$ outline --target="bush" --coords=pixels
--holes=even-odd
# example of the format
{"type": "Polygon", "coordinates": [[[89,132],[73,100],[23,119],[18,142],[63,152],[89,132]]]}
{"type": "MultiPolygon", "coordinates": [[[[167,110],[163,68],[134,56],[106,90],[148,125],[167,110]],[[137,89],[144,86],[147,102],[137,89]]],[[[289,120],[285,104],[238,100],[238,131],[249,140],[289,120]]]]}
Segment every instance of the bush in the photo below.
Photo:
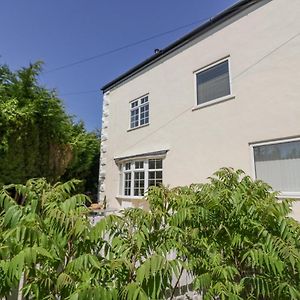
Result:
{"type": "Polygon", "coordinates": [[[300,228],[298,222],[288,216],[291,211],[291,200],[280,201],[276,198],[277,194],[271,191],[271,187],[261,181],[254,181],[240,170],[234,172],[232,169],[224,168],[215,173],[208,184],[200,185],[194,185],[188,188],[179,188],[171,191],[174,204],[172,206],[172,222],[184,231],[185,256],[187,257],[189,267],[195,278],[194,284],[196,289],[204,291],[204,299],[212,299],[216,298],[225,299],[299,299],[300,246],[299,239],[300,228]]]}
{"type": "Polygon", "coordinates": [[[184,271],[193,275],[195,289],[203,293],[205,299],[299,299],[299,274],[300,266],[299,243],[300,224],[288,216],[291,210],[291,200],[278,201],[275,194],[267,184],[260,181],[254,181],[240,171],[224,168],[215,173],[206,184],[171,189],[164,187],[152,187],[148,193],[149,211],[138,209],[128,209],[118,215],[108,216],[93,226],[89,223],[88,211],[85,206],[86,196],[75,193],[76,181],[61,184],[51,185],[42,179],[28,181],[26,185],[12,185],[4,187],[0,194],[0,207],[2,211],[0,218],[0,296],[8,295],[13,288],[17,288],[23,273],[25,282],[22,294],[35,299],[159,299],[173,298],[178,282],[184,271]]]}

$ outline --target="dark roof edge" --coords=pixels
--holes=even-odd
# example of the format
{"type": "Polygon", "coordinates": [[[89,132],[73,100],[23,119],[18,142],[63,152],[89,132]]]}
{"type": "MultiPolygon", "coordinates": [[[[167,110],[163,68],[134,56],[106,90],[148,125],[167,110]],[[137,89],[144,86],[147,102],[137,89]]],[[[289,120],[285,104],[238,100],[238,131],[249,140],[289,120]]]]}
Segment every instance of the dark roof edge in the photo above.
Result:
{"type": "Polygon", "coordinates": [[[130,69],[129,70],[108,83],[101,88],[102,91],[105,92],[110,88],[115,86],[133,76],[143,69],[147,67],[156,62],[167,55],[171,53],[180,47],[191,41],[197,37],[202,34],[223,22],[242,11],[262,0],[241,0],[232,6],[218,14],[214,17],[209,20],[181,38],[172,43],[168,46],[163,49],[159,52],[151,56],[139,64],[130,69]]]}

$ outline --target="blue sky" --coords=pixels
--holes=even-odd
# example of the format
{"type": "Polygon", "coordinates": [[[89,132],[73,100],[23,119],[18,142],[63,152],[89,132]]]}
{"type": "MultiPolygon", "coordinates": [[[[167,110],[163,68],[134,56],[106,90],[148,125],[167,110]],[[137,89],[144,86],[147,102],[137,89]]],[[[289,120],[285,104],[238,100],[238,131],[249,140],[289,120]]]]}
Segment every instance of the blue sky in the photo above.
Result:
{"type": "Polygon", "coordinates": [[[13,70],[26,66],[31,62],[39,60],[44,61],[44,73],[40,78],[40,82],[48,88],[55,88],[63,101],[68,113],[84,121],[88,130],[100,128],[102,97],[100,89],[103,85],[143,60],[152,55],[155,48],[162,48],[196,27],[195,24],[115,53],[66,68],[51,72],[53,69],[118,48],[179,27],[213,16],[238,1],[236,0],[191,0],[187,1],[171,0],[154,0],[150,1],[140,0],[62,0],[2,0],[0,12],[1,43],[0,50],[0,64],[8,64],[13,70]]]}

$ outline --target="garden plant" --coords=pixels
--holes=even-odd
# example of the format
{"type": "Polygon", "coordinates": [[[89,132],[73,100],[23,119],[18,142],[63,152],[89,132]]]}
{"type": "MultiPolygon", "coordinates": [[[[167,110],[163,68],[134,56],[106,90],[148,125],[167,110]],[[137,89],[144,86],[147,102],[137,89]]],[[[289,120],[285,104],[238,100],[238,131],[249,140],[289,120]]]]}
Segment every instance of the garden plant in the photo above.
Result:
{"type": "Polygon", "coordinates": [[[105,217],[95,225],[91,224],[86,204],[88,200],[85,195],[76,193],[77,179],[63,183],[50,184],[44,179],[30,179],[25,185],[15,184],[3,186],[0,194],[0,297],[6,297],[17,289],[26,299],[141,299],[173,299],[178,292],[181,277],[190,274],[193,279],[192,288],[207,299],[300,299],[300,227],[298,222],[290,217],[292,200],[277,200],[277,193],[271,191],[271,187],[261,181],[255,181],[241,171],[224,168],[215,173],[207,183],[175,188],[153,187],[148,191],[149,211],[136,208],[126,209],[118,214],[105,217]]]}

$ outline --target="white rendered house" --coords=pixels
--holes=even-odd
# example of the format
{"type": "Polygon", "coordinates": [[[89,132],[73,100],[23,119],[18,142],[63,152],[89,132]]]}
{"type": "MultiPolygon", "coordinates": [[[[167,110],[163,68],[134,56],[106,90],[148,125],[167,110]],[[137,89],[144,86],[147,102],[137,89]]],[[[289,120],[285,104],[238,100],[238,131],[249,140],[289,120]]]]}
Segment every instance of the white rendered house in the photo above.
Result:
{"type": "MultiPolygon", "coordinates": [[[[263,179],[281,192],[282,197],[300,198],[300,0],[242,0],[175,42],[109,83],[102,88],[104,94],[102,128],[102,141],[100,175],[100,201],[106,199],[109,207],[118,208],[144,205],[143,197],[149,186],[161,184],[175,186],[204,182],[213,172],[222,167],[240,168],[255,178],[263,179]]],[[[294,213],[298,215],[296,203],[294,213]]]]}

